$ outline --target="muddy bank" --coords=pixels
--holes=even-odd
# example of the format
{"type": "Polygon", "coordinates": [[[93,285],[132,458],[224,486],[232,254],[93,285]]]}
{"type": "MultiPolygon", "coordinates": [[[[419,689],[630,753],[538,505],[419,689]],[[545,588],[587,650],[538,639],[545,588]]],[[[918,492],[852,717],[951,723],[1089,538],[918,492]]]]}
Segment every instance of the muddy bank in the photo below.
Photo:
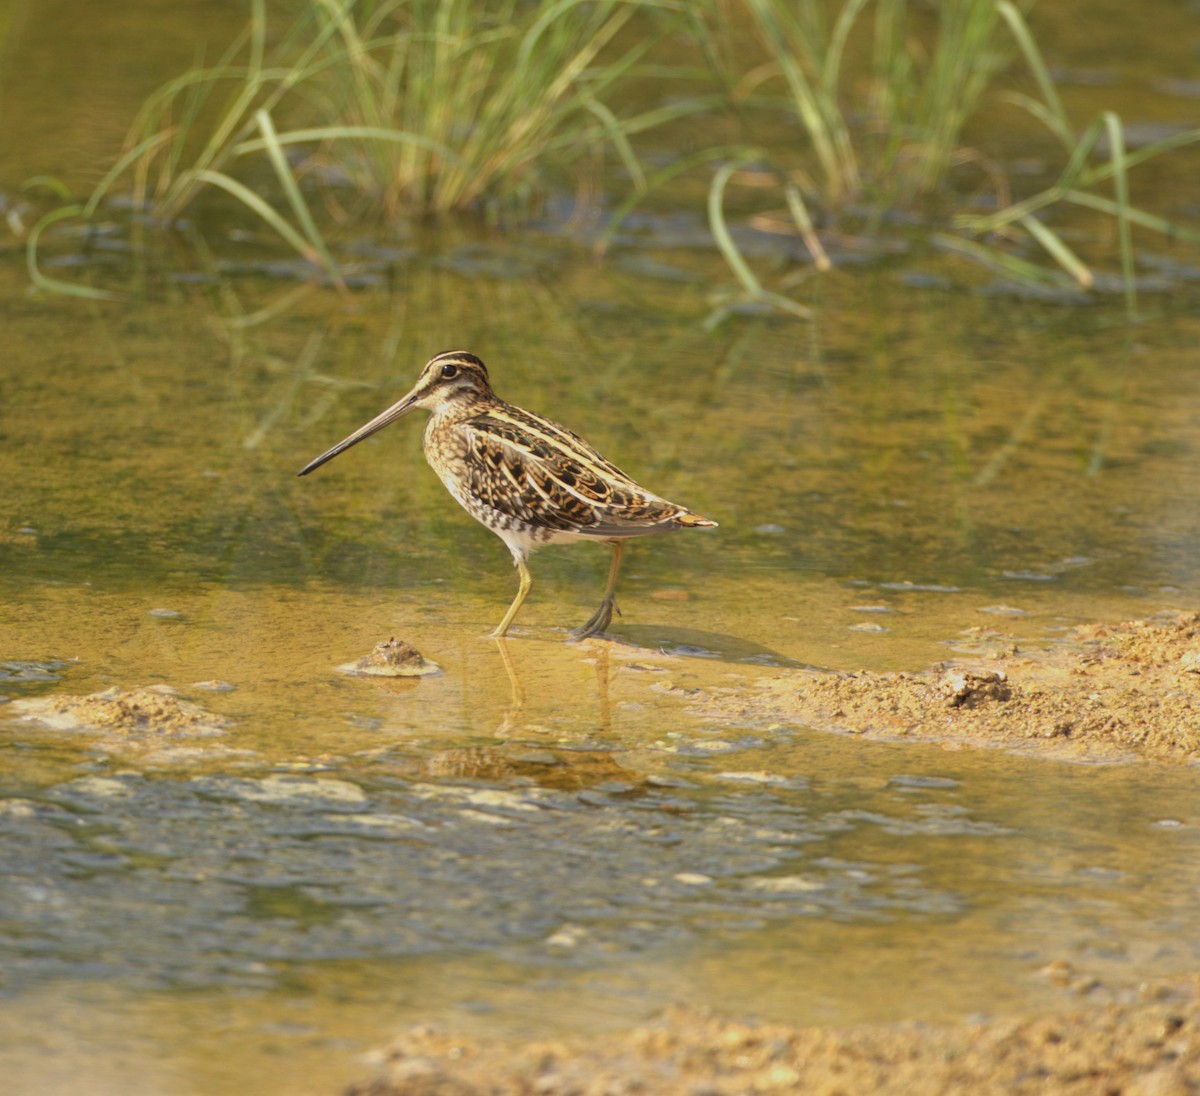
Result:
{"type": "Polygon", "coordinates": [[[921,673],[784,671],[760,683],[754,690],[727,690],[696,698],[697,708],[710,717],[756,722],[783,721],[873,737],[945,740],[949,743],[1033,749],[1083,760],[1155,759],[1191,762],[1200,750],[1200,612],[1187,612],[1111,625],[1101,624],[1078,627],[1063,641],[1035,649],[997,642],[990,650],[984,641],[980,657],[940,663],[921,673]]]}
{"type": "Polygon", "coordinates": [[[978,1096],[1096,1096],[1183,1096],[1200,1091],[1200,1008],[1196,980],[1142,988],[1135,1001],[1029,1019],[1003,1019],[946,1025],[907,1024],[840,1029],[794,1027],[720,1019],[684,1008],[670,1010],[658,1020],[615,1039],[532,1043],[514,1047],[448,1036],[429,1028],[415,1028],[392,1045],[377,1079],[348,1089],[346,1096],[606,1096],[641,1093],[657,1096],[739,1096],[754,1093],[804,1093],[808,1096],[926,1096],[969,1092],[978,1096]]]}

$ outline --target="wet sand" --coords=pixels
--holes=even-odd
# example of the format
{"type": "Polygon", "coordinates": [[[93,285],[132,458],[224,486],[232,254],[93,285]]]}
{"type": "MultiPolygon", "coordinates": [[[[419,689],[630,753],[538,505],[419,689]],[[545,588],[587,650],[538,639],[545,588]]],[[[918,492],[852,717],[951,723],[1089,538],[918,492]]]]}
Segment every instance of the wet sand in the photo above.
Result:
{"type": "MultiPolygon", "coordinates": [[[[805,1028],[716,1016],[678,1007],[622,1036],[514,1044],[481,1041],[421,1026],[406,1033],[384,1052],[377,1076],[349,1089],[348,1096],[595,1096],[630,1093],[697,1096],[795,1092],[822,1096],[972,1094],[1183,1096],[1200,1092],[1200,973],[1182,973],[1176,981],[1107,986],[1063,963],[1052,964],[1042,974],[1078,995],[1077,1008],[1037,1017],[999,1017],[937,1025],[912,1023],[841,1028],[805,1028]]],[[[1192,763],[1200,749],[1200,612],[1185,612],[1148,620],[1078,628],[1063,642],[1035,651],[1004,643],[970,660],[939,664],[922,673],[778,673],[750,692],[730,689],[694,699],[704,713],[744,723],[794,722],[872,737],[942,742],[947,748],[1000,747],[1089,762],[1192,763]]]]}

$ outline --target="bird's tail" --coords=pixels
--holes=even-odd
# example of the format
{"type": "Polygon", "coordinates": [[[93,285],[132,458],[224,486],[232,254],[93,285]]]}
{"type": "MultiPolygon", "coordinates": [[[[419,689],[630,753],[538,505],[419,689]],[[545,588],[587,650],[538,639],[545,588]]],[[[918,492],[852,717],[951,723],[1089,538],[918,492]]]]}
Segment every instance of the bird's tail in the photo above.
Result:
{"type": "Polygon", "coordinates": [[[675,516],[673,520],[676,525],[683,527],[717,527],[719,523],[690,512],[686,512],[675,516]]]}

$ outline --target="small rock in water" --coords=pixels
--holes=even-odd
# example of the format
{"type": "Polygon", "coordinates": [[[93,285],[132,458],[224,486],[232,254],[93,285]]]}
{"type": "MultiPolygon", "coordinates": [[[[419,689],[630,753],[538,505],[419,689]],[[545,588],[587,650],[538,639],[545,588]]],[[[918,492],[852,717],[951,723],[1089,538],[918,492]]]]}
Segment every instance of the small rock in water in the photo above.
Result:
{"type": "Polygon", "coordinates": [[[585,927],[569,923],[566,923],[559,928],[545,939],[545,943],[550,946],[569,949],[574,948],[588,935],[588,931],[585,927]]]}
{"type": "Polygon", "coordinates": [[[354,675],[396,677],[415,677],[442,673],[440,666],[428,660],[412,645],[402,640],[392,637],[376,646],[369,654],[362,657],[357,662],[344,664],[338,667],[338,671],[354,675]]]}

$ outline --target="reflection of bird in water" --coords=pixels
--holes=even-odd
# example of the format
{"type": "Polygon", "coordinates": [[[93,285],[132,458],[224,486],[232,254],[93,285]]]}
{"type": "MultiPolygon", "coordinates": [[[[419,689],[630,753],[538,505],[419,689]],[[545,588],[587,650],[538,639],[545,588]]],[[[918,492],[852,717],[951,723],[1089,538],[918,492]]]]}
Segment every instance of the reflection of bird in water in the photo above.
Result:
{"type": "MultiPolygon", "coordinates": [[[[496,637],[496,647],[508,680],[510,689],[510,702],[503,719],[496,731],[496,737],[506,738],[518,732],[522,725],[526,700],[526,692],[519,672],[508,647],[508,640],[504,637],[496,637]]],[[[612,731],[612,712],[609,692],[610,668],[608,644],[601,644],[598,648],[594,659],[599,710],[598,728],[603,735],[612,731]]]]}
{"type": "Polygon", "coordinates": [[[503,720],[496,733],[498,737],[507,737],[514,729],[525,705],[525,690],[508,649],[508,641],[504,636],[496,637],[496,644],[510,687],[511,702],[503,720]]]}
{"type": "Polygon", "coordinates": [[[413,389],[406,396],[303,468],[302,476],[419,406],[433,412],[424,434],[424,456],[456,500],[475,518],[502,538],[511,550],[520,578],[518,593],[492,636],[504,636],[533,584],[525,562],[532,551],[547,544],[593,539],[612,545],[613,557],[604,597],[590,619],[573,634],[580,638],[604,631],[616,609],[615,588],[625,541],[631,537],[718,524],[647,491],[570,431],[534,413],[503,402],[494,394],[485,364],[471,353],[453,351],[439,354],[428,362],[413,389]]]}
{"type": "Polygon", "coordinates": [[[622,766],[607,752],[553,751],[554,763],[537,763],[521,755],[528,752],[526,747],[515,750],[511,747],[463,747],[437,751],[420,764],[419,771],[427,777],[495,782],[532,781],[540,787],[569,791],[580,790],[614,782],[635,786],[631,794],[642,794],[646,786],[641,775],[622,766]]]}

